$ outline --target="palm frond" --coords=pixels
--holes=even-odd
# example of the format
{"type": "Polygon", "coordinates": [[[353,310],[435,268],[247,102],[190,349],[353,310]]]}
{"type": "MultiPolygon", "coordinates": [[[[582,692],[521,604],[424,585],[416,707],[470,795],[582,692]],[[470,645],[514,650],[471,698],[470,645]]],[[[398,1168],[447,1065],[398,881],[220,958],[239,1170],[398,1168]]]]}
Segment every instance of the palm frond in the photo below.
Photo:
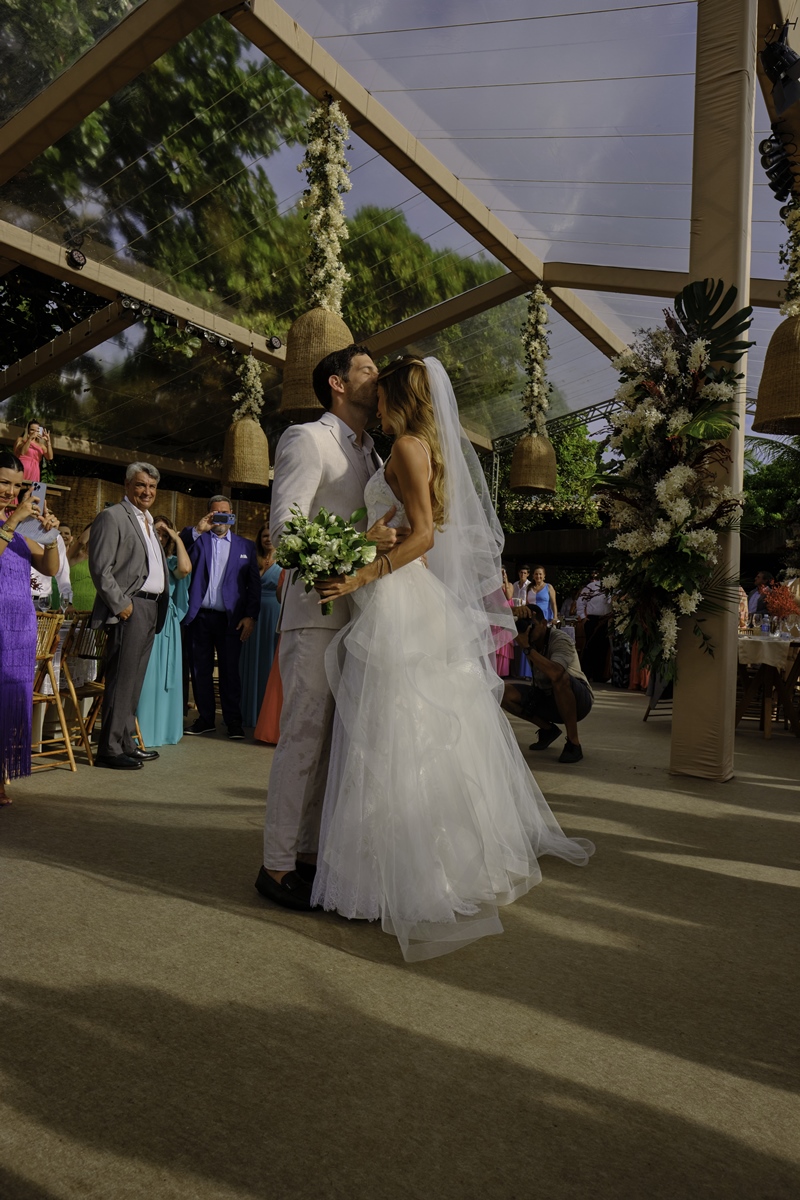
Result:
{"type": "Polygon", "coordinates": [[[711,362],[735,363],[753,343],[738,339],[750,328],[753,308],[748,306],[728,315],[734,304],[738,293],[733,285],[724,292],[724,282],[711,279],[705,279],[688,284],[675,299],[675,312],[688,340],[704,339],[708,343],[711,362]]]}

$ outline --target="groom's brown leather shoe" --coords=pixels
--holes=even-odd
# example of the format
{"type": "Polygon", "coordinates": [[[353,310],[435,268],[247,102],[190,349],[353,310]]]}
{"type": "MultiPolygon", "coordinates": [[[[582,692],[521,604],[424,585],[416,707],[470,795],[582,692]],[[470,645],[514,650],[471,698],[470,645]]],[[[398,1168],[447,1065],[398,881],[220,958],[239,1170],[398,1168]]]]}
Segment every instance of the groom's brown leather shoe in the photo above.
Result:
{"type": "Polygon", "coordinates": [[[311,897],[311,888],[310,884],[302,880],[295,870],[285,874],[280,882],[274,880],[262,865],[255,883],[256,890],[265,898],[284,907],[297,911],[312,912],[311,897]]]}

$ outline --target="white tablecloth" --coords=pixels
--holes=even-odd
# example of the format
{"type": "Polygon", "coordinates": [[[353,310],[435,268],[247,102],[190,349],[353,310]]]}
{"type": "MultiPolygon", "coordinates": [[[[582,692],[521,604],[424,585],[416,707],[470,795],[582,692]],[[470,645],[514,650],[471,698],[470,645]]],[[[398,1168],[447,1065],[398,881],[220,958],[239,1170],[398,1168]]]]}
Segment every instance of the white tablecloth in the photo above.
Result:
{"type": "Polygon", "coordinates": [[[770,636],[738,637],[738,662],[743,665],[759,665],[764,664],[774,667],[782,673],[794,662],[800,648],[797,644],[793,645],[788,641],[770,636]]]}

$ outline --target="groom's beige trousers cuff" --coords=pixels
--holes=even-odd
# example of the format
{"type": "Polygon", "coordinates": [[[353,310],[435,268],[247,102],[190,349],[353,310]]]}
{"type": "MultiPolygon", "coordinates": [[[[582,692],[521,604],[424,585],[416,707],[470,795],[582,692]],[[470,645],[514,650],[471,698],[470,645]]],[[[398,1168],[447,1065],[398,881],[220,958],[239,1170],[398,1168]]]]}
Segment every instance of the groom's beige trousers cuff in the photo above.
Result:
{"type": "Polygon", "coordinates": [[[304,628],[282,632],[279,649],[279,665],[284,695],[280,721],[280,739],[274,754],[267,796],[264,836],[264,867],[274,871],[294,870],[297,853],[316,853],[318,846],[320,822],[328,770],[334,703],[325,671],[325,653],[337,629],[304,628]]]}

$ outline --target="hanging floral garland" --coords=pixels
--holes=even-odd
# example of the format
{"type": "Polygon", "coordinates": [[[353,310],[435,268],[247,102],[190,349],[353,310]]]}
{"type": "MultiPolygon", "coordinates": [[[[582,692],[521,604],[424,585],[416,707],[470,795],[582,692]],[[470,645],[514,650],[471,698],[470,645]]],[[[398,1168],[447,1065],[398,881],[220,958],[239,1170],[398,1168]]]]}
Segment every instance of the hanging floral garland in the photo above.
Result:
{"type": "Polygon", "coordinates": [[[528,420],[527,435],[546,436],[546,414],[549,408],[550,386],[547,380],[546,364],[550,356],[548,322],[548,307],[552,304],[541,285],[537,284],[529,295],[527,318],[521,331],[527,380],[522,396],[522,409],[528,420]]]}
{"type": "Polygon", "coordinates": [[[326,93],[322,102],[313,113],[308,124],[309,139],[304,157],[297,170],[306,172],[308,185],[300,202],[300,207],[307,210],[311,244],[307,267],[310,284],[310,307],[320,307],[341,316],[343,288],[350,278],[340,259],[341,243],[350,236],[345,222],[342,195],[350,191],[349,166],[344,153],[346,141],[351,129],[339,103],[326,93]]]}
{"type": "Polygon", "coordinates": [[[233,421],[236,422],[244,418],[251,418],[259,423],[264,401],[263,385],[260,365],[253,355],[249,354],[242,361],[237,368],[236,374],[241,382],[241,389],[233,395],[232,401],[237,407],[233,414],[233,421]]]}
{"type": "Polygon", "coordinates": [[[614,625],[625,640],[637,642],[645,664],[667,680],[675,677],[678,626],[682,618],[694,618],[693,628],[705,650],[714,653],[710,638],[702,629],[700,613],[714,611],[729,602],[730,582],[719,577],[719,534],[734,527],[741,514],[743,497],[717,482],[716,468],[731,458],[724,441],[738,425],[734,403],[741,374],[722,363],[735,364],[749,343],[737,340],[749,328],[752,309],[730,313],[737,291],[708,280],[690,285],[675,299],[675,313],[665,310],[666,328],[646,331],[613,362],[622,379],[616,395],[622,411],[613,418],[609,448],[620,456],[617,465],[596,481],[605,494],[613,527],[619,531],[609,546],[604,587],[613,592],[614,625]]]}
{"type": "Polygon", "coordinates": [[[779,261],[786,267],[784,297],[779,311],[785,316],[792,317],[800,315],[800,199],[792,196],[788,204],[780,210],[787,229],[787,240],[780,248],[779,261]]]}

